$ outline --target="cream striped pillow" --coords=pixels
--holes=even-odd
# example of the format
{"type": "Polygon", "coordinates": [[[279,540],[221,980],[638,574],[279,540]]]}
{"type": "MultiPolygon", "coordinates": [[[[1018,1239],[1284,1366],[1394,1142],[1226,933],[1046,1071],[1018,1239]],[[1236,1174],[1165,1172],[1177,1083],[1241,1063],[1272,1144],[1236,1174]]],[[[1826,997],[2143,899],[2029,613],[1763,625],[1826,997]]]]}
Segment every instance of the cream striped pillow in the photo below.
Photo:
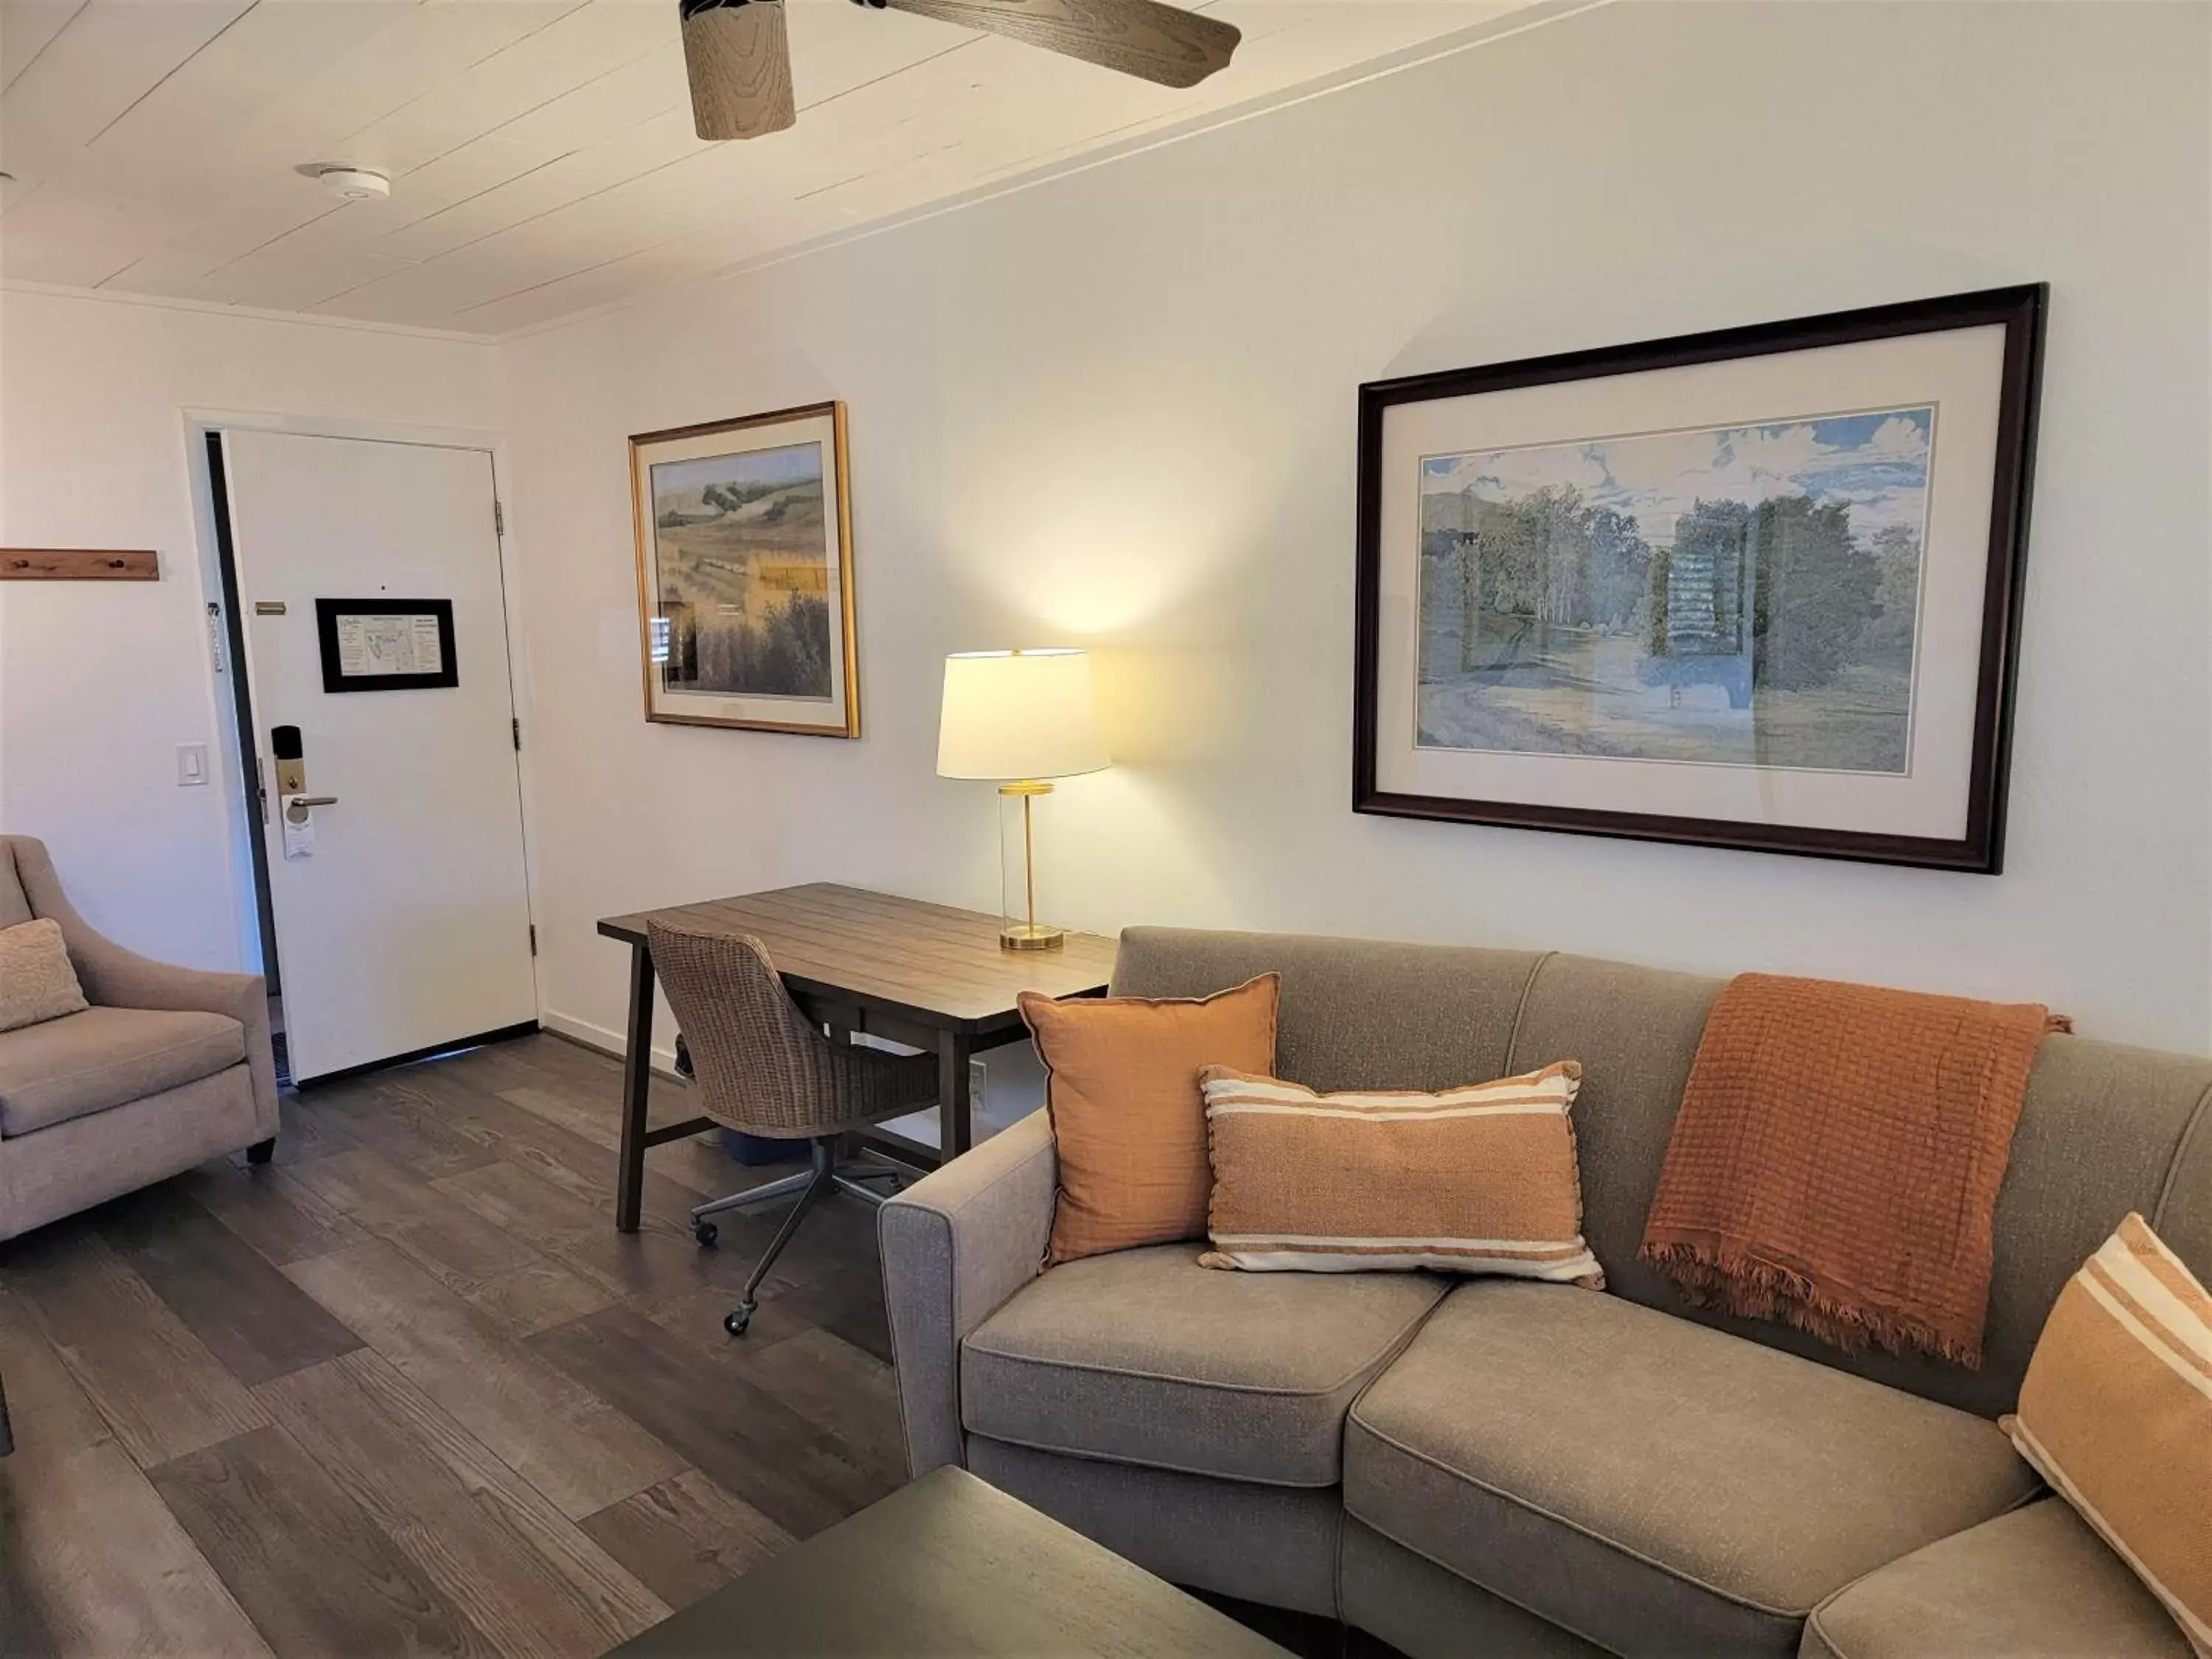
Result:
{"type": "Polygon", "coordinates": [[[1580,1081],[1580,1065],[1565,1060],[1533,1073],[1437,1093],[1370,1091],[1321,1095],[1297,1085],[1212,1066],[1201,1072],[1214,1182],[1208,1214],[1212,1249],[1199,1259],[1214,1267],[1327,1272],[1429,1268],[1454,1273],[1510,1275],[1603,1287],[1602,1273],[1581,1234],[1581,1197],[1570,1113],[1580,1081]]]}
{"type": "Polygon", "coordinates": [[[2131,1213],[2063,1288],[2040,1335],[2024,1382],[2017,1413],[1999,1419],[2021,1454],[2104,1538],[2174,1616],[2197,1653],[2212,1657],[2212,1297],[2137,1214],[2131,1213]]]}

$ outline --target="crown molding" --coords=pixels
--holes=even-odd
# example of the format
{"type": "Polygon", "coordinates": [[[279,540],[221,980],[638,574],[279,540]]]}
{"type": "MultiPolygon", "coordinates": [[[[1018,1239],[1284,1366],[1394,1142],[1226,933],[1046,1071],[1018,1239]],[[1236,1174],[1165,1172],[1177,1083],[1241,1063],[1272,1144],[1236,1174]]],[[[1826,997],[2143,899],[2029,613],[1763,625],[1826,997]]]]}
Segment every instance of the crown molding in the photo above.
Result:
{"type": "Polygon", "coordinates": [[[236,319],[353,331],[483,346],[496,346],[500,337],[489,334],[341,316],[241,306],[182,297],[33,282],[16,278],[0,278],[0,293],[20,293],[107,304],[131,306],[236,319]]]}

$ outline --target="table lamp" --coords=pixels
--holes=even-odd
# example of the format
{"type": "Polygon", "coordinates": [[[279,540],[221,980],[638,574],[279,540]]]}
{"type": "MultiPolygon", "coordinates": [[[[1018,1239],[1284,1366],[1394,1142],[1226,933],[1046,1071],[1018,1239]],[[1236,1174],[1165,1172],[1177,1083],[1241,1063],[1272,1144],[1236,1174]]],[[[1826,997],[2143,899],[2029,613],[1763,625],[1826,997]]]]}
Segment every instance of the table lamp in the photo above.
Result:
{"type": "Polygon", "coordinates": [[[937,772],[944,777],[1000,782],[1002,893],[1000,946],[1008,950],[1051,949],[1062,945],[1066,930],[1037,922],[1034,857],[1036,807],[1057,778],[1105,769],[1110,762],[1097,721],[1090,656],[1078,648],[956,653],[946,659],[937,772]]]}

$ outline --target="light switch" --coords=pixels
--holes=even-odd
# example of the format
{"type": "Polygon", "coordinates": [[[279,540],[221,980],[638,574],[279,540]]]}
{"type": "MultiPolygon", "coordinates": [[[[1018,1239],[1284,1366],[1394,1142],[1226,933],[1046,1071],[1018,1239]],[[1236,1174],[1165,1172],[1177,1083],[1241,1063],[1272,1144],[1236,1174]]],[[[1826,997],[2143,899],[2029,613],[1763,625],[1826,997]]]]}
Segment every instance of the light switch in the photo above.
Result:
{"type": "Polygon", "coordinates": [[[176,750],[177,761],[177,781],[179,787],[205,786],[209,781],[207,746],[204,744],[179,744],[176,750]]]}

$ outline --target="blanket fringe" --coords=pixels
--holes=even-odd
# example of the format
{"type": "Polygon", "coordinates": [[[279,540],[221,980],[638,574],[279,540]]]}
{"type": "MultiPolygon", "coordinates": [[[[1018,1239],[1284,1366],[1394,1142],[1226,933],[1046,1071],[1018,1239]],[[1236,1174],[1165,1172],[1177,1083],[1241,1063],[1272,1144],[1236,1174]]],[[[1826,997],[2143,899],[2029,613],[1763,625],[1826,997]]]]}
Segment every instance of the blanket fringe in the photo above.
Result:
{"type": "Polygon", "coordinates": [[[1978,1369],[1983,1359],[1978,1346],[1965,1346],[1925,1322],[1894,1310],[1865,1308],[1825,1293],[1806,1275],[1775,1263],[1747,1257],[1707,1244],[1683,1242],[1656,1243],[1646,1241],[1638,1250],[1639,1259],[1655,1267],[1675,1285],[1692,1306],[1786,1323],[1855,1356],[1874,1345],[1894,1354],[1917,1349],[1969,1369],[1978,1369]]]}

